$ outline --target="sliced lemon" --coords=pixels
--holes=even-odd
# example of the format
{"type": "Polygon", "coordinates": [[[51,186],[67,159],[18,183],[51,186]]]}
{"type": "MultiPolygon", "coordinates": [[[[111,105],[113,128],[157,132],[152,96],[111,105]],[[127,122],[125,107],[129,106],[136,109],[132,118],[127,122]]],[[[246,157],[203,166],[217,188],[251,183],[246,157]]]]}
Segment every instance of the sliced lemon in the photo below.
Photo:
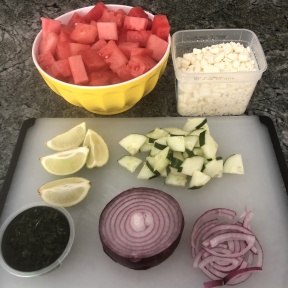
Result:
{"type": "Polygon", "coordinates": [[[63,151],[73,149],[81,145],[84,139],[86,132],[86,123],[84,122],[63,133],[56,136],[50,140],[46,142],[46,146],[56,151],[63,151]]]}
{"type": "Polygon", "coordinates": [[[69,175],[74,173],[78,171],[85,165],[89,152],[89,148],[84,146],[66,151],[59,152],[45,156],[40,158],[40,161],[45,170],[50,173],[56,175],[69,175]]]}
{"type": "Polygon", "coordinates": [[[42,199],[46,202],[50,204],[65,207],[69,207],[77,204],[83,200],[86,197],[91,186],[90,181],[84,178],[78,177],[71,177],[69,178],[64,178],[49,182],[41,186],[38,191],[42,199]]]}
{"type": "Polygon", "coordinates": [[[105,141],[104,140],[98,133],[91,129],[88,129],[85,137],[83,143],[83,145],[88,147],[89,148],[89,152],[86,163],[87,168],[91,168],[100,167],[104,166],[107,163],[109,159],[109,152],[108,147],[105,141]]]}

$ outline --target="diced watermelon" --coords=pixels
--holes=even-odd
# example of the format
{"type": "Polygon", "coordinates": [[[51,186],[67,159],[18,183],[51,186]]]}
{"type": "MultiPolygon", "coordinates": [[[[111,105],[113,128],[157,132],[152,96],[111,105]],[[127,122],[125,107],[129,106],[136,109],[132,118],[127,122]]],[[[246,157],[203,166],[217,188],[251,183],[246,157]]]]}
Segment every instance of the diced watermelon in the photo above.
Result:
{"type": "Polygon", "coordinates": [[[128,59],[130,58],[131,50],[132,48],[139,47],[139,43],[137,42],[122,42],[118,44],[118,46],[128,59]]]}
{"type": "Polygon", "coordinates": [[[123,27],[125,16],[126,18],[126,14],[124,10],[122,9],[118,9],[115,13],[115,21],[118,28],[119,29],[123,27]]]}
{"type": "Polygon", "coordinates": [[[93,25],[80,23],[76,23],[75,26],[74,30],[71,32],[70,37],[72,40],[78,43],[85,44],[89,44],[94,42],[98,34],[98,32],[97,27],[93,25]]]}
{"type": "Polygon", "coordinates": [[[107,71],[96,72],[92,72],[89,76],[89,85],[94,86],[105,86],[118,83],[121,81],[117,75],[118,74],[116,74],[110,70],[105,70],[107,71]]]}
{"type": "Polygon", "coordinates": [[[130,57],[135,56],[147,56],[151,57],[153,53],[153,51],[151,49],[139,47],[132,47],[130,53],[130,57]]]}
{"type": "Polygon", "coordinates": [[[170,31],[170,27],[169,22],[166,15],[160,14],[158,14],[154,16],[151,30],[153,34],[154,34],[163,39],[167,42],[168,38],[170,31]]]}
{"type": "Polygon", "coordinates": [[[124,53],[121,50],[116,44],[115,41],[111,40],[107,43],[107,45],[103,47],[99,50],[99,54],[105,61],[109,66],[112,71],[115,72],[119,67],[128,63],[128,60],[124,53]]]}
{"type": "Polygon", "coordinates": [[[138,17],[126,16],[124,20],[123,28],[127,30],[134,30],[138,31],[141,30],[146,30],[147,28],[148,22],[149,21],[145,18],[138,17]]]}
{"type": "Polygon", "coordinates": [[[99,39],[110,40],[118,40],[118,35],[117,26],[115,22],[97,22],[98,36],[99,39]]]}
{"type": "Polygon", "coordinates": [[[64,60],[59,60],[54,62],[47,70],[47,73],[51,75],[53,77],[62,81],[67,79],[65,78],[72,76],[71,71],[68,59],[62,59],[64,60]]]}
{"type": "Polygon", "coordinates": [[[57,60],[68,59],[68,57],[72,56],[70,46],[71,45],[67,42],[58,42],[56,49],[56,58],[57,60]]]}
{"type": "Polygon", "coordinates": [[[103,39],[99,39],[98,41],[94,43],[91,47],[92,50],[99,50],[107,44],[107,41],[103,39]]]}
{"type": "Polygon", "coordinates": [[[148,71],[152,68],[157,64],[151,57],[147,56],[141,56],[137,55],[139,56],[131,56],[131,57],[127,65],[129,72],[134,78],[140,76],[148,71]]]}
{"type": "Polygon", "coordinates": [[[58,20],[51,19],[43,17],[41,17],[42,29],[42,37],[44,38],[49,34],[47,33],[53,32],[57,34],[60,32],[61,26],[62,25],[60,21],[58,20]]]}
{"type": "Polygon", "coordinates": [[[126,63],[125,65],[119,66],[115,71],[115,72],[121,80],[122,81],[128,81],[132,79],[133,79],[133,77],[130,73],[130,72],[128,68],[126,63]]]}
{"type": "Polygon", "coordinates": [[[140,47],[146,47],[148,39],[152,33],[151,32],[150,30],[142,30],[140,31],[127,31],[127,39],[125,39],[129,42],[136,42],[140,43],[140,47]]]}
{"type": "Polygon", "coordinates": [[[55,60],[52,54],[50,53],[52,52],[47,52],[49,53],[43,53],[45,54],[38,55],[37,59],[38,63],[42,69],[46,71],[47,67],[52,65],[55,61],[55,60]]]}
{"type": "Polygon", "coordinates": [[[123,42],[127,41],[127,33],[128,31],[123,29],[119,29],[121,30],[118,30],[118,44],[119,42],[123,42]]]}
{"type": "Polygon", "coordinates": [[[49,32],[46,36],[46,37],[42,39],[39,45],[39,54],[44,54],[49,52],[53,55],[54,55],[56,48],[58,40],[58,34],[57,34],[54,32],[49,32]]]}
{"type": "Polygon", "coordinates": [[[105,62],[101,56],[100,57],[97,50],[88,49],[90,50],[84,50],[80,51],[80,55],[81,55],[87,72],[95,72],[99,71],[108,70],[109,68],[108,64],[105,62]]]}
{"type": "Polygon", "coordinates": [[[132,7],[128,13],[127,15],[130,16],[137,17],[148,18],[148,14],[144,11],[142,7],[138,6],[134,6],[136,7],[132,7]]]}
{"type": "Polygon", "coordinates": [[[90,25],[93,25],[97,27],[97,22],[93,20],[90,22],[90,25]]]}
{"type": "Polygon", "coordinates": [[[153,34],[151,34],[147,42],[146,48],[151,49],[153,52],[151,57],[156,61],[159,62],[162,58],[164,55],[166,51],[168,46],[168,42],[167,42],[161,38],[153,34]]]}
{"type": "Polygon", "coordinates": [[[62,31],[60,31],[58,39],[58,42],[71,42],[70,36],[62,31]]]}
{"type": "Polygon", "coordinates": [[[86,50],[90,49],[90,45],[78,43],[69,43],[71,55],[73,56],[78,55],[81,50],[86,50]]]}
{"type": "Polygon", "coordinates": [[[76,55],[68,58],[69,63],[70,67],[74,82],[77,85],[83,85],[88,83],[89,81],[89,80],[83,61],[81,55],[76,55]]]}
{"type": "Polygon", "coordinates": [[[67,25],[70,26],[74,27],[76,23],[84,23],[82,24],[88,23],[85,20],[79,13],[75,12],[74,12],[67,25]]]}
{"type": "Polygon", "coordinates": [[[97,21],[102,17],[103,11],[107,9],[107,6],[102,2],[98,2],[87,14],[83,16],[84,20],[88,22],[89,24],[92,20],[97,21]]]}
{"type": "Polygon", "coordinates": [[[65,33],[66,34],[70,35],[74,28],[74,24],[73,26],[62,24],[61,29],[61,31],[65,33]]]}

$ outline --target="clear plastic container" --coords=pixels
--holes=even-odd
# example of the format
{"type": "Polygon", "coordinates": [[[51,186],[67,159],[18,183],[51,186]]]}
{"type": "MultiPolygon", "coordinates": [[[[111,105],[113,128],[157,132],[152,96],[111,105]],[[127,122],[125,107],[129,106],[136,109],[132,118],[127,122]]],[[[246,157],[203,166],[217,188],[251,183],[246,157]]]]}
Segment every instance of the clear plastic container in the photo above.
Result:
{"type": "Polygon", "coordinates": [[[187,30],[179,31],[173,34],[171,47],[173,64],[176,78],[175,82],[178,113],[183,116],[209,116],[232,115],[239,115],[244,113],[248,105],[257,83],[261,78],[263,73],[267,68],[267,62],[261,45],[255,33],[249,30],[243,29],[211,29],[207,30],[187,30]],[[191,53],[195,47],[200,49],[214,45],[233,42],[242,44],[245,48],[250,47],[252,56],[256,66],[256,71],[232,72],[217,72],[207,73],[201,72],[197,73],[193,73],[180,70],[177,65],[177,57],[183,57],[183,53],[191,53]]]}
{"type": "MultiPolygon", "coordinates": [[[[47,273],[53,270],[59,266],[63,261],[68,254],[71,248],[74,241],[75,233],[75,229],[73,220],[70,214],[65,208],[53,206],[45,203],[36,203],[25,206],[11,214],[4,222],[0,229],[0,265],[10,273],[17,276],[24,277],[30,277],[39,276],[47,273]],[[29,215],[35,214],[32,209],[37,209],[40,216],[44,208],[46,212],[45,216],[46,218],[47,213],[55,213],[52,215],[62,215],[63,217],[67,223],[67,227],[69,227],[69,236],[68,241],[65,247],[64,246],[62,252],[56,260],[51,263],[46,265],[39,269],[33,269],[33,271],[26,267],[25,268],[26,271],[15,268],[17,267],[12,267],[10,258],[14,254],[14,258],[17,253],[19,262],[22,258],[20,260],[18,252],[14,253],[6,252],[4,254],[4,249],[8,248],[5,245],[6,241],[5,238],[10,237],[10,235],[16,235],[14,229],[11,233],[11,228],[15,229],[16,226],[23,225],[23,222],[28,222],[28,220],[22,220],[26,217],[26,219],[30,219],[25,213],[29,212],[29,215]],[[8,257],[9,255],[9,261],[7,257],[8,257]]],[[[30,224],[35,226],[33,226],[30,231],[35,231],[29,237],[35,237],[36,241],[38,241],[39,229],[37,229],[38,222],[42,221],[41,217],[45,217],[43,213],[42,215],[36,225],[32,223],[30,224]]],[[[22,253],[26,252],[21,250],[24,248],[21,242],[21,249],[17,245],[14,240],[14,244],[9,245],[9,249],[13,248],[16,252],[19,248],[22,253]]],[[[27,243],[24,241],[31,241],[25,236],[21,236],[19,232],[18,233],[19,237],[25,238],[23,243],[27,243]]],[[[63,228],[63,226],[58,226],[55,230],[63,228]]],[[[33,259],[30,256],[24,256],[33,259]]],[[[43,249],[45,249],[45,245],[43,245],[43,249]]],[[[33,244],[29,243],[30,247],[33,244]]],[[[27,234],[26,232],[23,234],[27,234]]]]}

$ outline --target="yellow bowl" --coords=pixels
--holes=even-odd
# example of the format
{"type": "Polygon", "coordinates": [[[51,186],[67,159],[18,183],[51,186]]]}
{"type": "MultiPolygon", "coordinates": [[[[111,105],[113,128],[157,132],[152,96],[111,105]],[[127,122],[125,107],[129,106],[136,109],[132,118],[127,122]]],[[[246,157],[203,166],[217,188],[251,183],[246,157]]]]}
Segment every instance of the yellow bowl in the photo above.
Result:
{"type": "MultiPolygon", "coordinates": [[[[37,61],[38,50],[39,44],[42,38],[42,31],[40,31],[34,41],[32,48],[32,54],[33,62],[46,83],[55,93],[63,97],[68,102],[76,106],[82,107],[93,113],[105,115],[111,115],[121,113],[131,108],[145,96],[154,89],[160,77],[163,73],[166,67],[170,51],[171,39],[169,35],[167,51],[161,60],[151,70],[136,78],[122,83],[106,86],[84,86],[69,84],[58,80],[52,77],[43,70],[39,65],[37,61]]],[[[95,6],[87,7],[71,11],[55,19],[62,21],[63,25],[67,23],[75,11],[81,15],[83,15],[95,6]]],[[[107,5],[110,9],[115,10],[122,9],[127,13],[133,7],[121,5],[107,5]]],[[[146,12],[151,20],[154,17],[151,13],[146,12]]]]}

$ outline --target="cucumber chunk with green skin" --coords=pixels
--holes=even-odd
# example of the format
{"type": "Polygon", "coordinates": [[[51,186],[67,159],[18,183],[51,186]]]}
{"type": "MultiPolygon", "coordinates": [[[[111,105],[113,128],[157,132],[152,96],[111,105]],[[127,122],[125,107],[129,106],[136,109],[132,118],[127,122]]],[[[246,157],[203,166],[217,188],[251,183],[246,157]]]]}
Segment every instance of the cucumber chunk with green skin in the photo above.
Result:
{"type": "Polygon", "coordinates": [[[218,145],[212,137],[209,132],[205,131],[204,131],[200,133],[199,138],[199,144],[205,156],[205,158],[210,159],[212,159],[216,157],[217,149],[218,149],[218,145]]]}
{"type": "Polygon", "coordinates": [[[225,161],[223,167],[223,171],[224,173],[235,174],[244,174],[244,167],[242,158],[241,154],[232,154],[234,155],[230,155],[225,161]]]}
{"type": "Polygon", "coordinates": [[[181,172],[186,175],[191,176],[192,176],[195,171],[201,171],[204,163],[204,158],[200,156],[192,156],[194,157],[187,158],[183,161],[182,165],[179,167],[178,171],[181,172]]]}
{"type": "Polygon", "coordinates": [[[148,138],[147,137],[145,143],[141,146],[139,152],[141,153],[146,152],[150,152],[152,148],[154,145],[153,143],[150,143],[148,138]]]}
{"type": "Polygon", "coordinates": [[[122,147],[132,155],[134,155],[139,152],[139,151],[141,147],[145,142],[147,138],[146,137],[145,135],[133,133],[134,134],[130,134],[122,139],[119,143],[122,147]]]}
{"type": "Polygon", "coordinates": [[[170,148],[167,146],[166,148],[162,150],[157,154],[155,155],[154,170],[154,171],[158,171],[160,174],[162,170],[163,170],[169,165],[170,161],[169,156],[170,148]]]}
{"type": "Polygon", "coordinates": [[[202,187],[208,183],[211,179],[211,177],[207,175],[200,171],[195,171],[193,174],[188,187],[190,189],[198,189],[202,187]]]}
{"type": "Polygon", "coordinates": [[[195,146],[197,143],[199,139],[200,138],[196,135],[189,135],[184,137],[185,147],[186,150],[192,151],[195,146]]]}
{"type": "Polygon", "coordinates": [[[203,117],[198,117],[196,118],[188,118],[186,122],[183,127],[183,130],[186,131],[190,132],[196,129],[198,129],[200,128],[207,123],[207,118],[203,117]]]}
{"type": "Polygon", "coordinates": [[[170,167],[176,168],[178,169],[180,167],[184,160],[184,157],[182,153],[178,151],[176,151],[172,152],[170,167]]]}
{"type": "Polygon", "coordinates": [[[178,128],[174,128],[176,129],[172,130],[169,132],[170,136],[186,136],[190,133],[188,132],[178,128]]]}
{"type": "Polygon", "coordinates": [[[154,143],[154,141],[160,138],[167,136],[169,133],[169,132],[161,128],[155,128],[155,129],[151,131],[147,134],[146,135],[147,138],[148,136],[149,142],[154,143]]]}
{"type": "Polygon", "coordinates": [[[125,155],[127,156],[124,156],[117,160],[120,165],[121,166],[125,168],[132,173],[135,172],[135,171],[142,162],[142,160],[134,156],[129,155],[125,155]]]}
{"type": "Polygon", "coordinates": [[[184,137],[182,136],[171,136],[167,138],[167,143],[171,150],[181,152],[185,152],[185,144],[184,137]]]}
{"type": "Polygon", "coordinates": [[[185,175],[177,175],[171,172],[170,172],[165,179],[165,184],[175,186],[185,187],[187,180],[187,176],[185,175]]]}
{"type": "Polygon", "coordinates": [[[221,178],[223,174],[223,159],[222,157],[218,157],[215,159],[213,159],[207,162],[204,167],[202,171],[205,174],[213,178],[218,177],[216,178],[221,178]]]}
{"type": "Polygon", "coordinates": [[[159,173],[155,174],[157,173],[152,172],[150,168],[148,167],[146,162],[145,161],[140,171],[137,176],[137,179],[146,180],[154,178],[159,176],[159,173]]]}
{"type": "Polygon", "coordinates": [[[166,148],[168,146],[167,141],[167,136],[165,136],[160,138],[156,140],[155,139],[154,146],[156,148],[162,150],[166,148]]]}

